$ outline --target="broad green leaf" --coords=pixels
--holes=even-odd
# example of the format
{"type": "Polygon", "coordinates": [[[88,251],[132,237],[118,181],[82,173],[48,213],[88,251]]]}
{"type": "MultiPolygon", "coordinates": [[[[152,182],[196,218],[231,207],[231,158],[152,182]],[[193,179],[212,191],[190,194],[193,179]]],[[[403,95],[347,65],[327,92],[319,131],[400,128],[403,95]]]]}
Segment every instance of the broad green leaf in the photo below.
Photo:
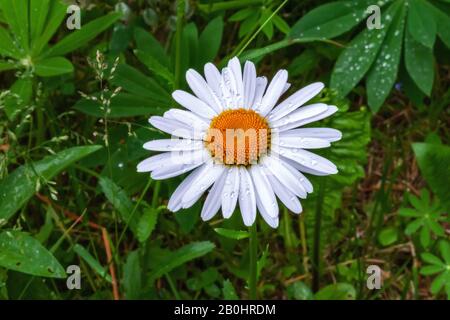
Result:
{"type": "Polygon", "coordinates": [[[38,76],[45,77],[50,77],[73,72],[74,68],[71,62],[65,58],[61,57],[54,57],[38,61],[35,64],[35,71],[38,76]]]}
{"type": "Polygon", "coordinates": [[[407,24],[408,26],[408,31],[416,41],[425,46],[429,48],[433,48],[436,36],[437,27],[435,19],[433,13],[423,0],[411,0],[407,3],[409,4],[407,24]]]}
{"type": "Polygon", "coordinates": [[[0,26],[0,55],[17,59],[18,58],[20,57],[20,53],[13,40],[9,34],[4,28],[0,26]]]}
{"type": "Polygon", "coordinates": [[[201,242],[195,242],[188,244],[166,256],[163,261],[158,264],[149,275],[150,283],[167,273],[171,271],[175,268],[184,264],[185,263],[205,255],[213,250],[215,246],[212,242],[208,241],[201,242]]]}
{"type": "Polygon", "coordinates": [[[107,29],[121,17],[121,13],[111,13],[107,15],[90,22],[86,24],[79,30],[75,31],[67,36],[46,52],[45,56],[51,57],[56,56],[64,55],[75,50],[83,46],[88,42],[93,39],[102,32],[107,29]]]}
{"type": "Polygon", "coordinates": [[[313,300],[314,296],[311,290],[305,283],[301,281],[297,281],[289,285],[286,290],[289,298],[291,299],[300,300],[313,300]]]}
{"type": "Polygon", "coordinates": [[[274,30],[272,21],[270,17],[272,14],[273,13],[269,10],[262,10],[262,13],[260,19],[260,23],[261,27],[265,22],[265,24],[262,30],[269,40],[272,39],[274,30]]]}
{"type": "Polygon", "coordinates": [[[74,252],[78,254],[99,276],[103,278],[110,283],[112,282],[111,276],[109,275],[107,266],[103,267],[98,260],[94,257],[82,246],[78,244],[75,244],[73,248],[74,252]]]}
{"type": "Polygon", "coordinates": [[[427,2],[431,9],[434,14],[436,20],[437,26],[437,33],[441,39],[449,49],[450,47],[450,17],[446,13],[432,5],[431,3],[427,2]]]}
{"type": "Polygon", "coordinates": [[[255,5],[260,5],[265,1],[263,0],[226,0],[228,1],[213,2],[201,4],[198,5],[198,8],[202,11],[209,13],[218,11],[227,10],[240,9],[238,8],[245,7],[255,5]]]}
{"type": "Polygon", "coordinates": [[[112,82],[116,85],[121,87],[131,93],[141,97],[151,98],[152,100],[157,101],[164,104],[170,104],[172,101],[171,97],[167,91],[163,88],[153,79],[145,75],[136,69],[126,64],[122,64],[117,67],[114,78],[112,82]]]}
{"type": "Polygon", "coordinates": [[[63,268],[53,255],[35,239],[26,233],[10,230],[12,231],[4,231],[0,233],[0,266],[9,269],[36,276],[56,278],[63,278],[67,276],[63,268]]]}
{"type": "Polygon", "coordinates": [[[49,41],[58,29],[66,16],[66,12],[67,6],[62,4],[60,1],[54,1],[54,0],[50,2],[50,6],[48,9],[48,11],[46,23],[41,33],[34,38],[32,38],[32,56],[38,56],[41,51],[45,48],[49,41]]]}
{"type": "Polygon", "coordinates": [[[164,66],[165,65],[160,64],[158,59],[156,59],[150,55],[149,55],[142,51],[136,50],[135,49],[135,54],[138,59],[150,70],[157,76],[159,76],[165,79],[171,87],[173,87],[174,81],[174,76],[171,71],[164,66]]]}
{"type": "Polygon", "coordinates": [[[350,284],[346,283],[338,283],[330,285],[323,288],[316,293],[315,298],[318,300],[354,300],[356,296],[356,291],[354,287],[350,284]]]}
{"type": "Polygon", "coordinates": [[[41,35],[44,29],[48,12],[50,7],[50,0],[29,0],[30,4],[30,34],[31,40],[36,39],[41,35]]]}
{"type": "Polygon", "coordinates": [[[312,10],[305,15],[291,28],[290,37],[293,38],[307,38],[330,39],[342,34],[348,31],[361,22],[369,13],[366,13],[367,5],[362,5],[357,1],[341,1],[324,4],[312,10]]]}
{"type": "Polygon", "coordinates": [[[217,55],[219,51],[222,40],[222,36],[223,32],[224,24],[221,16],[219,16],[214,19],[210,21],[199,37],[199,64],[204,64],[204,63],[213,61],[217,55]]]}
{"type": "Polygon", "coordinates": [[[287,34],[290,32],[290,28],[286,21],[281,17],[278,14],[274,16],[272,20],[273,23],[278,29],[279,30],[285,34],[287,34]]]}
{"type": "Polygon", "coordinates": [[[382,246],[387,246],[391,245],[397,241],[398,239],[398,232],[397,228],[393,227],[389,227],[382,229],[378,235],[378,240],[382,246]]]}
{"type": "Polygon", "coordinates": [[[220,235],[230,239],[239,240],[245,239],[249,237],[249,232],[245,231],[234,230],[221,228],[215,228],[214,231],[220,235]]]}
{"type": "MultiPolygon", "coordinates": [[[[183,53],[181,57],[181,62],[180,60],[181,68],[181,74],[184,75],[189,68],[193,67],[197,67],[197,63],[200,61],[199,56],[199,42],[198,29],[194,23],[189,23],[183,28],[182,35],[181,49],[183,53]]],[[[182,77],[182,78],[184,82],[184,77],[182,77]]]]}
{"type": "Polygon", "coordinates": [[[337,90],[340,97],[346,96],[359,82],[370,68],[375,60],[377,56],[391,22],[399,7],[400,1],[390,6],[384,16],[381,29],[366,29],[359,34],[342,53],[339,57],[335,65],[331,78],[331,87],[337,90]]]}
{"type": "Polygon", "coordinates": [[[129,253],[126,260],[123,271],[123,279],[122,283],[124,288],[125,294],[125,298],[128,300],[132,300],[139,299],[142,287],[142,273],[140,263],[139,251],[137,250],[129,253]]]}
{"type": "Polygon", "coordinates": [[[439,273],[445,270],[445,268],[444,266],[432,265],[428,265],[426,266],[421,268],[420,270],[420,274],[425,275],[432,275],[438,273],[439,273]]]}
{"type": "Polygon", "coordinates": [[[392,23],[386,36],[386,38],[381,47],[380,52],[375,62],[367,76],[367,87],[368,103],[373,113],[377,112],[388,96],[396,80],[400,61],[405,23],[406,7],[402,7],[397,14],[392,23]]]}
{"type": "Polygon", "coordinates": [[[103,192],[109,201],[110,201],[120,214],[124,222],[126,222],[130,227],[134,234],[137,234],[137,222],[139,217],[137,212],[133,212],[134,206],[130,199],[123,189],[118,186],[110,179],[102,176],[99,180],[99,184],[103,192]]]}
{"type": "Polygon", "coordinates": [[[29,46],[29,5],[28,1],[19,0],[0,0],[0,9],[2,9],[4,17],[16,39],[24,50],[28,52],[29,46]]]}
{"type": "MultiPolygon", "coordinates": [[[[162,103],[143,96],[139,96],[126,93],[120,93],[111,100],[110,111],[107,118],[119,118],[139,116],[147,116],[156,114],[160,114],[169,109],[170,105],[169,103],[162,103]]],[[[73,108],[88,115],[101,118],[105,116],[105,112],[102,108],[101,104],[97,101],[82,99],[75,104],[73,108]]]]}
{"type": "Polygon", "coordinates": [[[0,62],[0,72],[3,71],[11,70],[16,68],[16,65],[12,63],[1,61],[0,62]]]}
{"type": "Polygon", "coordinates": [[[426,253],[422,253],[421,256],[422,260],[423,260],[428,263],[432,265],[443,266],[444,266],[444,263],[436,256],[428,252],[424,252],[426,253]]]}
{"type": "Polygon", "coordinates": [[[232,21],[234,22],[241,21],[245,19],[251,15],[254,11],[254,8],[245,8],[238,11],[228,18],[228,21],[232,21]]]}
{"type": "Polygon", "coordinates": [[[414,143],[413,147],[421,172],[431,189],[438,197],[445,210],[450,211],[450,194],[448,191],[448,187],[450,184],[450,147],[444,145],[424,143],[414,143]]]}
{"type": "Polygon", "coordinates": [[[33,92],[33,82],[31,78],[22,78],[24,79],[19,79],[12,85],[10,89],[11,95],[6,99],[5,104],[5,112],[10,120],[14,119],[16,115],[20,113],[30,102],[33,92]]]}
{"type": "Polygon", "coordinates": [[[71,164],[100,149],[102,146],[83,146],[79,147],[75,147],[64,150],[54,155],[49,156],[41,160],[24,165],[15,170],[0,182],[0,221],[6,221],[30,199],[45,181],[51,180],[55,176],[71,164]]]}
{"type": "Polygon", "coordinates": [[[226,300],[239,300],[239,298],[237,294],[233,285],[229,279],[223,281],[223,289],[222,287],[223,298],[226,300]]]}
{"type": "Polygon", "coordinates": [[[137,225],[137,236],[138,240],[142,243],[146,241],[150,236],[154,229],[157,221],[158,215],[162,208],[145,208],[141,217],[137,225]]]}
{"type": "Polygon", "coordinates": [[[168,68],[170,65],[170,61],[168,56],[164,49],[158,40],[155,39],[152,34],[148,32],[141,28],[135,28],[134,35],[136,41],[137,49],[142,52],[146,55],[149,55],[156,59],[164,66],[168,68]]]}

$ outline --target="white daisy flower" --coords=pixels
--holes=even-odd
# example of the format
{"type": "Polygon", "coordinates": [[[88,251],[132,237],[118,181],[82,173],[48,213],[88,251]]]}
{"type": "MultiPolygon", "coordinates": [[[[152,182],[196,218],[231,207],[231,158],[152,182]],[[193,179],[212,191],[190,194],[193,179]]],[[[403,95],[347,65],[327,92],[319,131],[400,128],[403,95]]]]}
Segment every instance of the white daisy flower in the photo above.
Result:
{"type": "Polygon", "coordinates": [[[277,198],[291,211],[298,214],[303,210],[299,198],[303,199],[313,191],[312,184],[301,172],[320,176],[338,173],[333,162],[306,150],[329,147],[331,142],[341,140],[341,131],[328,128],[297,128],[325,118],[337,112],[337,107],[320,103],[305,105],[325,87],[322,83],[314,83],[296,92],[277,105],[278,100],[289,88],[287,70],[279,70],[269,84],[265,76],[257,77],[254,63],[246,61],[243,72],[239,61],[235,56],[221,72],[210,62],[204,66],[205,79],[192,68],[186,72],[187,83],[195,95],[177,89],[172,95],[175,101],[186,109],[171,109],[162,116],[154,116],[149,119],[150,124],[162,131],[171,134],[173,138],[147,142],[143,147],[148,150],[164,152],[140,162],[137,167],[138,172],[151,172],[152,179],[165,179],[177,176],[193,170],[172,194],[167,207],[173,212],[192,206],[209,189],[201,214],[203,221],[211,220],[221,208],[223,217],[230,218],[238,203],[245,226],[250,226],[255,222],[257,209],[265,221],[275,229],[279,223],[279,211],[277,198]]]}

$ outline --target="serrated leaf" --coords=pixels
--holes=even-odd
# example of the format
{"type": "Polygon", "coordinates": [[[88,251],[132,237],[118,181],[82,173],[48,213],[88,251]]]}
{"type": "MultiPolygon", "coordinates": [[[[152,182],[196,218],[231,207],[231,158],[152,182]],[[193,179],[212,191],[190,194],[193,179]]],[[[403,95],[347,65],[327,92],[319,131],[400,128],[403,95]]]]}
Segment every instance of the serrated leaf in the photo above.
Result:
{"type": "Polygon", "coordinates": [[[50,180],[56,175],[73,163],[94,152],[102,148],[100,146],[84,146],[80,147],[75,147],[64,150],[54,155],[49,156],[39,161],[24,165],[15,170],[0,182],[0,220],[7,220],[29,200],[34,195],[38,188],[38,181],[44,182],[50,180]]]}
{"type": "Polygon", "coordinates": [[[67,276],[64,269],[52,254],[35,239],[31,236],[23,232],[10,230],[12,231],[5,231],[0,233],[0,266],[9,269],[36,276],[56,278],[63,278],[67,276]]]}
{"type": "Polygon", "coordinates": [[[205,241],[203,242],[194,242],[184,246],[181,248],[164,257],[163,261],[158,264],[149,275],[149,281],[152,282],[175,268],[184,264],[185,263],[205,255],[213,250],[216,246],[211,242],[205,241]]]}
{"type": "Polygon", "coordinates": [[[229,281],[228,279],[223,281],[223,286],[222,290],[223,296],[225,300],[239,300],[239,298],[237,295],[234,287],[230,280],[229,281]]]}
{"type": "Polygon", "coordinates": [[[140,263],[139,252],[138,250],[129,253],[127,257],[126,261],[124,265],[123,285],[125,293],[125,298],[128,300],[132,300],[139,299],[142,287],[142,276],[140,263]]]}
{"type": "Polygon", "coordinates": [[[137,225],[137,236],[138,240],[142,243],[146,241],[150,236],[154,229],[156,224],[159,212],[162,208],[145,208],[141,217],[137,225]]]}
{"type": "Polygon", "coordinates": [[[402,42],[405,24],[406,7],[402,7],[395,18],[390,27],[387,35],[382,45],[377,58],[367,76],[367,87],[368,103],[373,113],[377,112],[389,94],[396,80],[399,67],[402,47],[402,42]]]}

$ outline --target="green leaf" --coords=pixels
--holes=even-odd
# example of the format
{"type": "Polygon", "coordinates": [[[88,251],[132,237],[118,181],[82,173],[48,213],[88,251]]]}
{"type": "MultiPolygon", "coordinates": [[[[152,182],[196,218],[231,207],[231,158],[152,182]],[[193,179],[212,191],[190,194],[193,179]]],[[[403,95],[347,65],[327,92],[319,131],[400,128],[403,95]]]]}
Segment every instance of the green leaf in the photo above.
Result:
{"type": "Polygon", "coordinates": [[[44,29],[48,12],[50,7],[50,0],[30,0],[30,32],[31,40],[37,39],[42,33],[44,29]]]}
{"type": "Polygon", "coordinates": [[[331,78],[330,86],[338,91],[340,97],[346,96],[359,82],[370,68],[375,60],[386,35],[388,28],[397,12],[400,3],[398,2],[390,6],[384,16],[381,29],[366,29],[359,34],[342,53],[339,57],[335,65],[331,78]]]}
{"type": "Polygon", "coordinates": [[[424,253],[422,253],[421,256],[422,260],[423,260],[428,263],[432,265],[443,266],[444,266],[443,262],[436,256],[430,253],[426,252],[424,253]]]}
{"type": "Polygon", "coordinates": [[[0,266],[9,269],[36,276],[56,278],[65,278],[66,274],[64,269],[52,254],[35,239],[26,233],[11,230],[0,233],[0,266]]]}
{"type": "Polygon", "coordinates": [[[163,207],[161,208],[145,208],[143,213],[137,225],[137,236],[138,240],[142,243],[146,241],[149,238],[155,227],[159,213],[163,207]]]}
{"type": "Polygon", "coordinates": [[[123,285],[125,293],[125,298],[128,300],[135,300],[140,298],[141,291],[142,287],[142,274],[140,264],[139,251],[137,250],[129,253],[127,257],[126,262],[124,266],[123,285]]]}
{"type": "Polygon", "coordinates": [[[408,21],[408,32],[413,36],[416,41],[425,46],[431,49],[434,45],[436,34],[437,28],[435,19],[431,10],[425,3],[423,0],[409,0],[408,21]]]}
{"type": "Polygon", "coordinates": [[[229,21],[238,22],[236,21],[241,21],[245,19],[251,15],[254,11],[254,8],[246,8],[242,9],[233,14],[228,20],[229,21]]]}
{"type": "Polygon", "coordinates": [[[356,296],[356,291],[354,287],[350,284],[346,283],[337,283],[335,284],[329,285],[321,289],[320,291],[316,293],[315,298],[318,300],[354,300],[356,296]]]}
{"type": "Polygon", "coordinates": [[[152,34],[148,32],[141,28],[135,28],[134,35],[136,41],[137,49],[142,52],[146,55],[149,55],[155,59],[157,59],[164,66],[168,68],[170,65],[170,61],[168,56],[164,49],[161,45],[159,41],[154,38],[152,34]]]}
{"type": "Polygon", "coordinates": [[[78,244],[75,244],[73,248],[74,252],[78,254],[99,276],[103,278],[110,283],[112,283],[112,279],[108,272],[108,268],[107,266],[103,267],[96,258],[91,255],[84,247],[78,244]]]}
{"type": "Polygon", "coordinates": [[[18,58],[20,57],[20,53],[9,34],[5,29],[0,26],[0,55],[17,59],[18,58]]]}
{"type": "Polygon", "coordinates": [[[166,105],[170,105],[172,101],[171,97],[168,92],[164,89],[153,79],[145,75],[136,69],[132,67],[125,64],[120,64],[117,68],[114,75],[113,84],[121,87],[131,93],[139,97],[145,97],[164,104],[166,105]]]}
{"type": "Polygon", "coordinates": [[[435,18],[437,22],[437,32],[442,41],[443,41],[448,48],[450,48],[450,33],[447,31],[450,30],[450,17],[442,11],[438,9],[429,3],[428,3],[432,8],[434,12],[435,18]]]}
{"type": "Polygon", "coordinates": [[[223,32],[224,24],[221,16],[219,16],[210,21],[199,37],[199,46],[200,50],[199,55],[199,59],[198,63],[202,64],[213,61],[217,55],[219,51],[222,40],[222,36],[223,32]]]}
{"type": "Polygon", "coordinates": [[[249,237],[249,232],[245,231],[232,230],[228,229],[220,228],[215,228],[214,231],[220,235],[230,239],[239,240],[245,239],[249,237]]]}
{"type": "Polygon", "coordinates": [[[28,105],[31,100],[33,92],[33,82],[31,78],[22,78],[24,79],[19,79],[11,86],[10,90],[11,94],[5,101],[5,112],[9,119],[13,120],[17,114],[18,114],[28,105]]]}
{"type": "Polygon", "coordinates": [[[368,6],[359,4],[360,1],[341,1],[324,4],[312,10],[305,15],[296,23],[291,27],[290,38],[307,38],[330,39],[342,34],[348,31],[361,22],[367,15],[366,10],[368,6]]]}
{"type": "Polygon", "coordinates": [[[298,281],[291,284],[287,287],[287,294],[290,299],[301,300],[313,300],[314,296],[311,290],[304,282],[298,281]]]}
{"type": "MultiPolygon", "coordinates": [[[[111,100],[110,111],[107,118],[119,118],[141,116],[147,116],[157,114],[161,114],[170,108],[169,103],[161,103],[146,97],[125,93],[120,93],[111,100]]],[[[81,99],[72,107],[75,109],[88,115],[101,118],[105,116],[105,113],[100,102],[91,100],[81,99]]]]}
{"type": "Polygon", "coordinates": [[[29,5],[28,1],[6,0],[0,0],[0,9],[2,9],[4,17],[16,39],[24,50],[28,52],[29,46],[29,19],[28,15],[29,11],[29,5]]]}
{"type": "Polygon", "coordinates": [[[433,265],[429,265],[420,269],[420,273],[423,275],[432,275],[438,273],[439,273],[445,270],[445,267],[441,266],[433,265]]]}
{"type": "Polygon", "coordinates": [[[388,31],[386,38],[381,47],[380,52],[375,62],[367,76],[367,87],[368,103],[373,113],[377,112],[388,96],[396,80],[400,61],[405,23],[406,7],[402,7],[397,14],[388,31]]]}
{"type": "MultiPolygon", "coordinates": [[[[48,43],[58,29],[65,18],[66,14],[67,6],[63,4],[59,1],[51,1],[48,9],[48,13],[45,27],[40,34],[36,34],[36,37],[32,37],[32,56],[38,56],[48,43]]],[[[39,0],[34,1],[39,2],[39,0]]]]}
{"type": "Polygon", "coordinates": [[[134,234],[137,235],[137,226],[138,216],[134,211],[134,206],[128,196],[123,189],[118,186],[110,179],[106,177],[102,176],[99,180],[99,184],[103,193],[104,193],[108,200],[110,201],[120,214],[123,221],[127,223],[130,227],[134,234]]]}
{"type": "Polygon", "coordinates": [[[287,34],[290,32],[290,28],[286,21],[281,17],[279,15],[275,15],[272,19],[273,24],[282,32],[285,34],[287,34]]]}
{"type": "Polygon", "coordinates": [[[433,294],[437,294],[449,281],[450,283],[450,275],[445,273],[442,273],[435,278],[431,285],[430,290],[433,294]]]}
{"type": "Polygon", "coordinates": [[[407,30],[405,38],[405,63],[407,71],[415,83],[422,92],[429,96],[432,90],[434,80],[433,53],[431,49],[422,45],[414,39],[407,30]]]}
{"type": "Polygon", "coordinates": [[[398,232],[397,228],[393,227],[390,227],[382,229],[378,235],[378,240],[382,246],[388,246],[394,244],[398,239],[398,232]]]}
{"type": "Polygon", "coordinates": [[[75,147],[64,150],[54,155],[48,156],[42,160],[21,166],[2,180],[0,182],[0,220],[6,221],[29,200],[41,186],[43,182],[50,180],[67,167],[86,156],[100,149],[102,146],[83,146],[81,147],[75,147]]]}
{"type": "Polygon", "coordinates": [[[223,281],[223,286],[222,290],[223,296],[225,300],[239,300],[239,297],[238,297],[234,287],[230,280],[228,279],[223,281]]]}
{"type": "Polygon", "coordinates": [[[174,76],[172,72],[163,65],[159,63],[159,60],[143,52],[144,51],[135,50],[134,53],[139,60],[150,70],[156,75],[161,77],[167,80],[168,84],[172,87],[174,83],[174,76]]]}
{"type": "Polygon", "coordinates": [[[445,240],[441,240],[439,244],[439,248],[442,256],[447,264],[450,264],[450,244],[449,242],[445,240]]]}
{"type": "Polygon", "coordinates": [[[164,257],[163,261],[159,263],[149,275],[150,282],[152,282],[175,268],[184,264],[185,263],[205,255],[213,250],[215,246],[212,242],[206,241],[201,242],[194,242],[184,246],[181,248],[164,257]]]}
{"type": "Polygon", "coordinates": [[[90,22],[85,25],[80,29],[70,34],[60,41],[47,52],[46,52],[45,56],[53,57],[56,56],[64,55],[77,49],[83,46],[102,32],[107,29],[121,17],[121,14],[114,12],[90,22]]]}
{"type": "Polygon", "coordinates": [[[61,57],[55,57],[53,58],[49,58],[39,61],[35,63],[35,71],[38,76],[45,77],[50,77],[73,72],[74,68],[71,62],[65,58],[61,57]]]}
{"type": "Polygon", "coordinates": [[[450,147],[443,145],[423,143],[414,143],[413,147],[421,172],[431,189],[438,197],[445,210],[450,211],[450,194],[448,191],[448,187],[450,184],[450,147]]]}

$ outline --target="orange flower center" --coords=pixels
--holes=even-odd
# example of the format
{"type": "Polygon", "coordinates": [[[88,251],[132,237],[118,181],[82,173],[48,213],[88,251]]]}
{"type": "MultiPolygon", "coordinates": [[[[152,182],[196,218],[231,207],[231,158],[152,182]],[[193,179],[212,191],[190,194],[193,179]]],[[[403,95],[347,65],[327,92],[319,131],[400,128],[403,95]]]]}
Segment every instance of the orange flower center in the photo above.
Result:
{"type": "Polygon", "coordinates": [[[254,111],[245,109],[237,109],[233,110],[227,110],[212,119],[210,127],[207,133],[206,145],[216,162],[231,165],[247,165],[256,163],[261,156],[267,153],[269,142],[270,144],[270,129],[267,120],[254,111]]]}

